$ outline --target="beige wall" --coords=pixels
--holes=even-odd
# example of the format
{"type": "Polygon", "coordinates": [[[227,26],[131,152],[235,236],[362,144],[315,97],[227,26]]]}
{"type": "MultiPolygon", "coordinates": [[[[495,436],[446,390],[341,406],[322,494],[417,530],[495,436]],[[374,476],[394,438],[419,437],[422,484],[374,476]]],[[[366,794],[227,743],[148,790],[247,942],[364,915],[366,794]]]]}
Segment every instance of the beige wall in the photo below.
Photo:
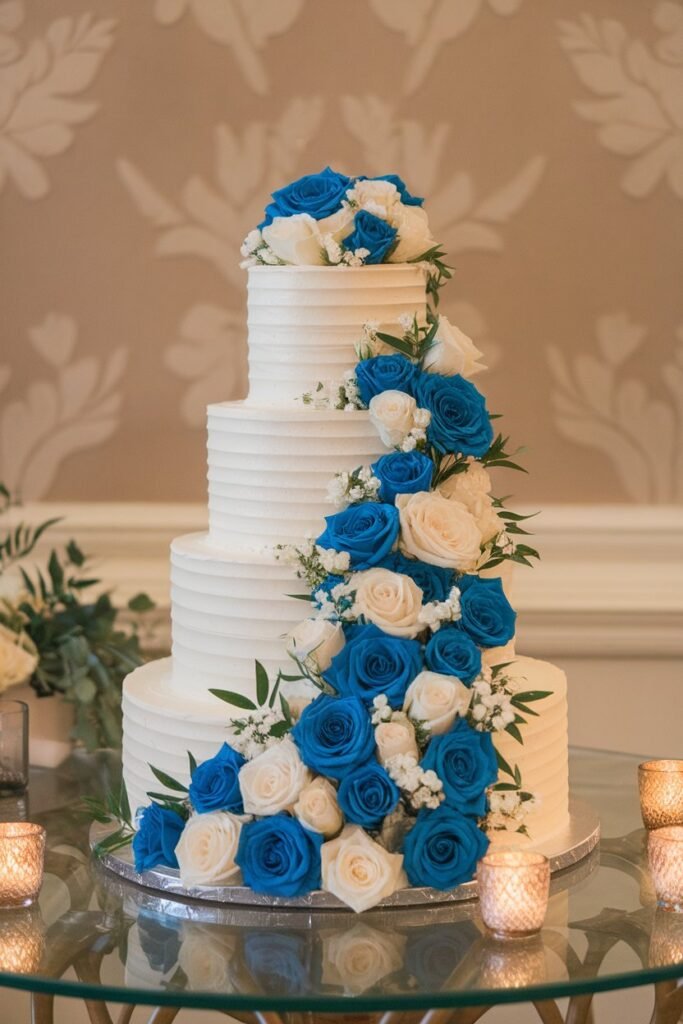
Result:
{"type": "Polygon", "coordinates": [[[238,268],[238,242],[257,219],[271,187],[328,163],[354,173],[400,172],[414,191],[426,194],[435,236],[443,240],[457,271],[442,308],[481,343],[494,369],[482,384],[516,440],[527,442],[530,477],[513,483],[521,500],[537,502],[679,502],[683,496],[683,315],[680,297],[683,194],[683,6],[676,2],[603,0],[197,0],[15,0],[0,3],[0,216],[2,220],[2,337],[0,351],[0,475],[30,499],[202,501],[205,469],[203,422],[206,402],[242,396],[245,378],[244,275],[238,268]]]}

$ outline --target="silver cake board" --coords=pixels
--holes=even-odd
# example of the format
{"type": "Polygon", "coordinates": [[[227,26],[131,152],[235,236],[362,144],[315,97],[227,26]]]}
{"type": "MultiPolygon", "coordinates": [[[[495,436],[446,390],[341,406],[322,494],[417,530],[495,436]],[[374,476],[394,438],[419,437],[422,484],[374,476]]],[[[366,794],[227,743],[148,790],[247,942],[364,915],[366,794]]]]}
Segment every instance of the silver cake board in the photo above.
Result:
{"type": "MultiPolygon", "coordinates": [[[[196,904],[230,905],[246,907],[345,910],[350,909],[332,894],[321,890],[315,890],[305,896],[290,898],[270,896],[258,893],[243,885],[207,886],[187,888],[181,884],[178,870],[161,866],[142,873],[136,872],[131,846],[112,852],[102,852],[96,849],[99,843],[114,831],[118,826],[93,823],[90,832],[90,846],[100,862],[108,871],[131,883],[169,898],[196,904]]],[[[534,848],[548,857],[552,874],[566,870],[586,858],[598,844],[600,836],[600,822],[597,814],[590,805],[582,801],[571,799],[569,807],[569,823],[566,829],[556,834],[549,843],[534,848]]],[[[407,908],[473,900],[477,897],[477,883],[474,879],[447,891],[426,887],[408,887],[396,892],[379,903],[376,908],[407,908]]]]}

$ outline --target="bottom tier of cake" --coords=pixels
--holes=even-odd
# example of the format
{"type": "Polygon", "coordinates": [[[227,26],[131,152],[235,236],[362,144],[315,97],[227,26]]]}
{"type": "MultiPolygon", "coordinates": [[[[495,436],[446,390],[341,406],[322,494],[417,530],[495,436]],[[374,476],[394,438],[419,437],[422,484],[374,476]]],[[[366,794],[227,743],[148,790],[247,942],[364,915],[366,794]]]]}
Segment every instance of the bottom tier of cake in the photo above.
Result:
{"type": "MultiPolygon", "coordinates": [[[[150,769],[150,764],[186,784],[189,779],[189,750],[199,762],[213,756],[227,737],[230,710],[228,706],[205,691],[182,697],[171,689],[171,658],[148,663],[126,678],[123,695],[123,775],[133,809],[148,803],[147,791],[161,789],[150,769]]],[[[507,673],[515,678],[519,690],[548,691],[550,695],[533,704],[538,716],[527,718],[522,746],[509,734],[499,734],[494,738],[498,750],[509,765],[518,767],[524,789],[534,794],[534,805],[526,817],[527,837],[515,831],[495,831],[491,841],[509,844],[529,843],[541,847],[568,825],[568,756],[566,678],[561,670],[549,663],[525,657],[517,657],[507,673]]]]}

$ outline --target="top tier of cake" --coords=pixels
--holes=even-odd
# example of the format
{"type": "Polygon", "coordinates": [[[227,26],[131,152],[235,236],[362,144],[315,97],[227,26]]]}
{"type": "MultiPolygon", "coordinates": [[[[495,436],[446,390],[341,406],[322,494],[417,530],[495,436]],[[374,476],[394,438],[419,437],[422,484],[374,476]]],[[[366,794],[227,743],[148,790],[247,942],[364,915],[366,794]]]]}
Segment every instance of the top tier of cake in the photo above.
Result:
{"type": "Polygon", "coordinates": [[[354,348],[361,338],[363,324],[372,320],[389,333],[398,334],[397,319],[401,314],[410,313],[422,318],[425,311],[425,271],[415,264],[385,264],[365,267],[256,266],[249,269],[248,290],[249,403],[263,406],[288,405],[322,380],[337,380],[356,363],[354,348]]]}

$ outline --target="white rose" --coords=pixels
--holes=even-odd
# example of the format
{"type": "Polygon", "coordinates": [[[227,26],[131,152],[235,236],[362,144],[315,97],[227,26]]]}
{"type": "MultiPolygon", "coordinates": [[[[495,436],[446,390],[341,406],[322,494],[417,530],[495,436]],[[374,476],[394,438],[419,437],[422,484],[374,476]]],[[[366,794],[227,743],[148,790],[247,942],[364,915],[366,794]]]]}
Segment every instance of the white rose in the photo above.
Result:
{"type": "Polygon", "coordinates": [[[395,931],[387,932],[359,923],[345,931],[334,931],[331,935],[323,937],[323,984],[343,987],[347,994],[357,995],[375,986],[383,978],[399,970],[403,964],[403,953],[406,942],[406,937],[395,931]]]}
{"type": "Polygon", "coordinates": [[[324,265],[323,245],[318,223],[309,214],[297,214],[287,217],[275,217],[271,223],[262,229],[262,238],[277,257],[289,264],[300,265],[324,265]]]}
{"type": "Polygon", "coordinates": [[[356,574],[354,580],[357,587],[355,601],[357,612],[392,636],[413,637],[423,628],[418,618],[422,607],[422,590],[409,576],[393,572],[383,568],[373,568],[356,574]]]}
{"type": "Polygon", "coordinates": [[[345,639],[341,623],[334,623],[328,620],[311,618],[301,621],[287,636],[287,651],[301,662],[309,657],[313,657],[321,673],[328,668],[334,656],[341,651],[345,643],[345,639]]]}
{"type": "Polygon", "coordinates": [[[469,706],[471,698],[470,691],[458,678],[424,670],[409,685],[404,701],[403,710],[414,720],[425,722],[433,734],[437,735],[448,731],[457,717],[465,714],[469,706]]]}
{"type": "Polygon", "coordinates": [[[482,535],[482,543],[486,544],[503,530],[504,525],[497,513],[490,496],[491,484],[488,472],[478,463],[471,463],[466,472],[451,475],[438,489],[439,493],[464,505],[474,518],[482,535]]]}
{"type": "Polygon", "coordinates": [[[330,234],[336,242],[340,242],[353,231],[354,219],[354,211],[348,206],[342,206],[336,213],[317,221],[317,228],[320,238],[330,234]]]}
{"type": "Polygon", "coordinates": [[[9,629],[0,626],[0,693],[12,686],[25,682],[31,677],[38,664],[38,658],[20,645],[20,637],[9,629]]]}
{"type": "Polygon", "coordinates": [[[222,929],[199,926],[195,923],[184,922],[183,927],[183,936],[178,958],[178,963],[188,980],[188,988],[193,991],[211,991],[227,993],[235,990],[231,977],[231,966],[235,961],[237,949],[237,935],[222,929]]]}
{"type": "Polygon", "coordinates": [[[303,788],[293,809],[294,814],[305,828],[320,833],[327,838],[331,838],[341,830],[343,823],[343,817],[338,805],[336,789],[328,779],[321,777],[317,777],[303,788]]]}
{"type": "Polygon", "coordinates": [[[475,520],[464,504],[445,497],[438,492],[418,492],[414,494],[397,495],[396,504],[399,510],[401,528],[399,546],[405,553],[430,564],[467,571],[475,567],[480,555],[482,536],[475,520]]]}
{"type": "Polygon", "coordinates": [[[375,727],[375,739],[379,762],[385,765],[389,758],[400,754],[413,756],[419,760],[419,753],[416,740],[414,727],[410,721],[400,718],[392,721],[382,722],[375,727]]]}
{"type": "Polygon", "coordinates": [[[201,814],[193,814],[186,823],[176,848],[176,852],[182,885],[187,887],[225,884],[234,879],[240,872],[235,860],[242,824],[241,819],[228,812],[219,811],[201,814]]]}
{"type": "Polygon", "coordinates": [[[392,208],[389,219],[392,226],[397,229],[398,244],[389,257],[389,262],[396,263],[408,262],[421,256],[436,244],[430,232],[427,215],[422,207],[397,203],[392,208]]]}
{"type": "Polygon", "coordinates": [[[485,369],[485,365],[479,362],[483,355],[468,336],[456,326],[450,323],[446,317],[439,315],[439,323],[434,343],[427,352],[423,364],[425,370],[447,375],[458,374],[468,378],[485,369]]]}
{"type": "Polygon", "coordinates": [[[331,893],[358,913],[370,908],[399,889],[406,887],[408,883],[403,867],[403,855],[390,853],[372,839],[358,826],[346,826],[339,837],[323,844],[321,851],[323,889],[331,893]]]}
{"type": "Polygon", "coordinates": [[[302,789],[310,779],[311,774],[301,760],[297,747],[289,737],[285,737],[281,742],[267,749],[243,766],[240,770],[238,779],[243,801],[245,813],[261,816],[272,815],[284,810],[289,810],[296,802],[302,789]]]}
{"type": "Polygon", "coordinates": [[[383,443],[388,447],[395,447],[400,445],[413,426],[414,414],[417,407],[415,399],[403,392],[388,390],[377,395],[372,398],[369,405],[369,418],[377,430],[383,443]]]}
{"type": "Polygon", "coordinates": [[[299,719],[304,709],[315,699],[320,695],[320,689],[311,682],[305,679],[299,680],[283,680],[280,688],[280,692],[287,701],[292,717],[295,721],[299,719]]]}
{"type": "Polygon", "coordinates": [[[353,198],[360,208],[364,209],[376,216],[386,219],[391,219],[394,209],[400,202],[398,190],[393,183],[381,180],[365,180],[356,182],[349,198],[353,198]]]}

